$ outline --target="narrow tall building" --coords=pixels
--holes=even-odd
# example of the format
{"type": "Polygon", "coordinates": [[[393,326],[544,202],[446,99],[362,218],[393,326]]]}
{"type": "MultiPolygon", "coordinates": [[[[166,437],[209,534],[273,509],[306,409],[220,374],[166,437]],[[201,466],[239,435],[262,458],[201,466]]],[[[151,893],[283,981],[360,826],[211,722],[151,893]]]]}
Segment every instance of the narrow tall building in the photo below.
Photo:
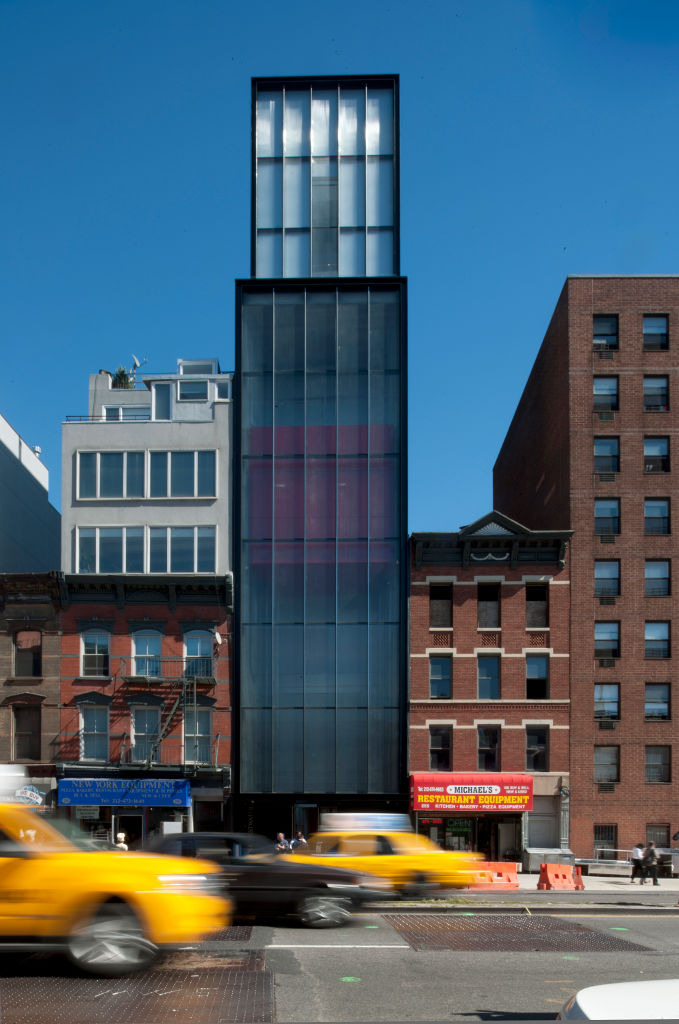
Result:
{"type": "Polygon", "coordinates": [[[672,525],[672,504],[679,500],[679,472],[676,448],[679,432],[675,330],[679,319],[679,279],[675,277],[568,277],[494,469],[494,502],[508,514],[535,529],[554,527],[574,530],[571,546],[571,844],[576,856],[589,857],[596,851],[630,850],[639,839],[667,847],[679,826],[679,795],[673,781],[677,776],[677,731],[672,698],[677,617],[672,582],[676,535],[672,525]]]}
{"type": "Polygon", "coordinates": [[[315,828],[320,810],[400,809],[405,779],[406,577],[406,281],[399,276],[398,80],[397,76],[255,80],[252,89],[252,278],[237,282],[236,367],[238,398],[235,560],[237,576],[237,660],[239,733],[236,777],[239,824],[263,831],[315,828]]]}

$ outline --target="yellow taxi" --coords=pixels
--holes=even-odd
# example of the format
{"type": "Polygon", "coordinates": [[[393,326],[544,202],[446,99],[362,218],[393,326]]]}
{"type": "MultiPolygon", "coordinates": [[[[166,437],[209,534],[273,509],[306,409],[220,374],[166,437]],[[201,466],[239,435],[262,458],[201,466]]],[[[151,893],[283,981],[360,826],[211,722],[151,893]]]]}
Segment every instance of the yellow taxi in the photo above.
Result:
{"type": "MultiPolygon", "coordinates": [[[[335,866],[376,875],[388,880],[401,893],[412,894],[437,888],[456,888],[468,886],[473,879],[475,863],[482,859],[480,855],[468,852],[445,851],[429,838],[413,832],[407,816],[395,815],[395,819],[405,818],[407,826],[398,821],[398,829],[372,829],[365,827],[323,830],[311,836],[306,847],[297,847],[289,859],[335,866]]],[[[361,816],[353,815],[349,820],[358,820],[361,816]]]]}
{"type": "Polygon", "coordinates": [[[220,869],[210,862],[116,851],[89,851],[78,847],[49,822],[42,813],[19,804],[0,804],[0,948],[13,951],[64,951],[80,969],[112,977],[150,966],[165,947],[198,941],[230,924],[230,903],[220,896],[220,869]]]}

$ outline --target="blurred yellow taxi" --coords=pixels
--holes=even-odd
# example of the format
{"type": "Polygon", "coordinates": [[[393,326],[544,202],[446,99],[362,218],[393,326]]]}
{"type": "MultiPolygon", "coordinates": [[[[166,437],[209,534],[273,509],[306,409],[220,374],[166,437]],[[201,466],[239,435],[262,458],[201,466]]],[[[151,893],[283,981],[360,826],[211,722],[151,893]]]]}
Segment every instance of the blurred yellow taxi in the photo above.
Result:
{"type": "Polygon", "coordinates": [[[318,832],[310,837],[307,847],[295,849],[288,859],[309,861],[377,875],[390,881],[396,889],[405,894],[413,894],[436,888],[456,888],[468,886],[473,879],[474,864],[481,859],[480,855],[467,852],[445,851],[427,837],[408,831],[339,830],[318,832]]]}
{"type": "Polygon", "coordinates": [[[114,976],[145,968],[156,960],[163,949],[176,944],[193,943],[230,924],[230,903],[220,895],[220,869],[210,862],[116,851],[88,851],[75,845],[39,812],[17,804],[0,804],[0,948],[13,951],[64,951],[79,968],[93,973],[114,976]]]}

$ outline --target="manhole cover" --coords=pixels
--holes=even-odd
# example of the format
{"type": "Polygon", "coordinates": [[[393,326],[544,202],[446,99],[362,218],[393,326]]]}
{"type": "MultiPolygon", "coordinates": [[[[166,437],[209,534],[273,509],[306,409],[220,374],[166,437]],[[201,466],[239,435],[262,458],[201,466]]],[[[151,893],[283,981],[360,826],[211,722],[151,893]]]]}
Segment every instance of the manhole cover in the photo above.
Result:
{"type": "Polygon", "coordinates": [[[496,951],[584,952],[645,951],[649,948],[586,927],[570,921],[549,916],[479,915],[464,918],[448,915],[392,915],[385,915],[385,919],[415,950],[496,951]]]}
{"type": "Polygon", "coordinates": [[[252,935],[252,925],[233,925],[211,935],[209,941],[222,941],[245,942],[250,940],[252,935]]]}

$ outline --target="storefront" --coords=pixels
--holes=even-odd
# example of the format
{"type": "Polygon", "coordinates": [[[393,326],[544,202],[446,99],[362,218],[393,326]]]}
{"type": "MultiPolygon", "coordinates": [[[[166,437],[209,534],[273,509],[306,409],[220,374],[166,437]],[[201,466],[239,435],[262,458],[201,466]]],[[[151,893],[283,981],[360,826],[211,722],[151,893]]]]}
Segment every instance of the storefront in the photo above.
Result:
{"type": "Polygon", "coordinates": [[[519,859],[527,831],[526,817],[533,807],[533,777],[527,774],[515,773],[430,773],[414,773],[410,778],[410,806],[414,814],[416,831],[427,835],[445,849],[479,851],[489,860],[519,859]]]}
{"type": "Polygon", "coordinates": [[[168,778],[65,778],[58,781],[58,803],[61,808],[68,808],[70,819],[79,824],[84,833],[95,839],[114,839],[117,832],[125,832],[127,845],[140,846],[155,835],[172,831],[184,831],[189,824],[191,807],[191,788],[189,780],[168,778]]]}

